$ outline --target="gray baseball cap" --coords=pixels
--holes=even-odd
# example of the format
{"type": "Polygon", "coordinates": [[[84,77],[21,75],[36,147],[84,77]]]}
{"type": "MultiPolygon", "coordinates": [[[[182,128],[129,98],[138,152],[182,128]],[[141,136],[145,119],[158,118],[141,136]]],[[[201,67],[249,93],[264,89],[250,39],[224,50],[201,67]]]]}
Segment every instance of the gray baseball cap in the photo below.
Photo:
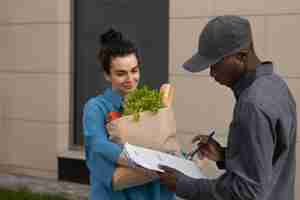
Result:
{"type": "Polygon", "coordinates": [[[251,31],[250,24],[248,20],[238,16],[227,15],[216,17],[208,22],[202,31],[199,37],[198,50],[192,57],[183,64],[183,68],[191,72],[198,72],[207,69],[211,65],[216,63],[226,56],[235,54],[242,49],[249,47],[251,43],[251,31]]]}

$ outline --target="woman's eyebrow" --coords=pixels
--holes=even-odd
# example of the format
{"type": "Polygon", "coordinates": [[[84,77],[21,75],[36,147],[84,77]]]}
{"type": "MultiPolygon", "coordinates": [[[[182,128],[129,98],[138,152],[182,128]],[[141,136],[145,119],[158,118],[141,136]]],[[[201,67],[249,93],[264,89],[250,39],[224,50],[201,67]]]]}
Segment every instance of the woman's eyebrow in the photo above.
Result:
{"type": "Polygon", "coordinates": [[[133,69],[139,68],[139,65],[137,65],[132,68],[133,69]]]}
{"type": "MultiPolygon", "coordinates": [[[[120,73],[121,73],[125,72],[126,74],[127,70],[118,69],[120,70],[115,70],[115,72],[120,73]]],[[[136,70],[134,69],[139,68],[139,65],[137,65],[133,67],[129,70],[131,71],[132,70],[136,70]]]]}
{"type": "Polygon", "coordinates": [[[115,70],[115,72],[119,73],[123,72],[121,73],[126,72],[128,71],[124,70],[115,70]]]}

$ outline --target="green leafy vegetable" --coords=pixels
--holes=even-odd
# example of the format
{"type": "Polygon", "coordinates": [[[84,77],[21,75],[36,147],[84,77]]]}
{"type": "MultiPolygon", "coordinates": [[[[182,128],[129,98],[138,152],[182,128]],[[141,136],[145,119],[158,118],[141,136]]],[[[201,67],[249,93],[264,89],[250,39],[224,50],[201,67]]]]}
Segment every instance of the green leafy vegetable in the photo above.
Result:
{"type": "Polygon", "coordinates": [[[138,89],[137,89],[128,95],[128,96],[124,103],[124,108],[123,115],[125,116],[129,115],[133,115],[134,121],[138,121],[140,116],[139,112],[150,111],[156,113],[159,109],[164,107],[162,101],[162,95],[158,90],[150,89],[146,86],[143,87],[138,89]]]}

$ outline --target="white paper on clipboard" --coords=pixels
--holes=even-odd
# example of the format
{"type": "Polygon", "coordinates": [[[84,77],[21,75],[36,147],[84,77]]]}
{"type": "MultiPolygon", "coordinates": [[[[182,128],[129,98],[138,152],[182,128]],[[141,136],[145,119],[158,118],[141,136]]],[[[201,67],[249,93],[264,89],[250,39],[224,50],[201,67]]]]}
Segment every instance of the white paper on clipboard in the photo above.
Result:
{"type": "Polygon", "coordinates": [[[164,171],[158,167],[162,165],[175,169],[188,176],[194,178],[206,178],[201,171],[201,169],[192,161],[181,158],[165,153],[158,151],[153,150],[126,143],[124,147],[126,151],[128,157],[131,161],[140,166],[151,170],[163,172],[164,171]]]}

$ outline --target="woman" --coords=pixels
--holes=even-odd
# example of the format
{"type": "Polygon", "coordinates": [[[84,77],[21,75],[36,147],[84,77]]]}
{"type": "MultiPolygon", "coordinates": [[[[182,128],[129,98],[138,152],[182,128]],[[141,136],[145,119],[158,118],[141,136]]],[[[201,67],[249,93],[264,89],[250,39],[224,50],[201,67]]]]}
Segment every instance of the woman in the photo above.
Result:
{"type": "Polygon", "coordinates": [[[141,62],[136,46],[130,41],[122,38],[122,34],[111,29],[101,36],[101,48],[97,56],[104,70],[105,79],[111,83],[111,88],[106,89],[104,94],[91,98],[86,104],[84,108],[83,124],[85,140],[86,162],[90,172],[91,191],[90,196],[90,200],[161,200],[171,200],[175,199],[175,195],[165,187],[161,185],[159,179],[146,184],[119,191],[113,191],[112,182],[112,178],[117,165],[124,163],[124,159],[122,159],[122,145],[117,144],[110,141],[106,127],[106,117],[108,112],[121,112],[124,97],[137,88],[140,77],[140,66],[141,62]]]}

